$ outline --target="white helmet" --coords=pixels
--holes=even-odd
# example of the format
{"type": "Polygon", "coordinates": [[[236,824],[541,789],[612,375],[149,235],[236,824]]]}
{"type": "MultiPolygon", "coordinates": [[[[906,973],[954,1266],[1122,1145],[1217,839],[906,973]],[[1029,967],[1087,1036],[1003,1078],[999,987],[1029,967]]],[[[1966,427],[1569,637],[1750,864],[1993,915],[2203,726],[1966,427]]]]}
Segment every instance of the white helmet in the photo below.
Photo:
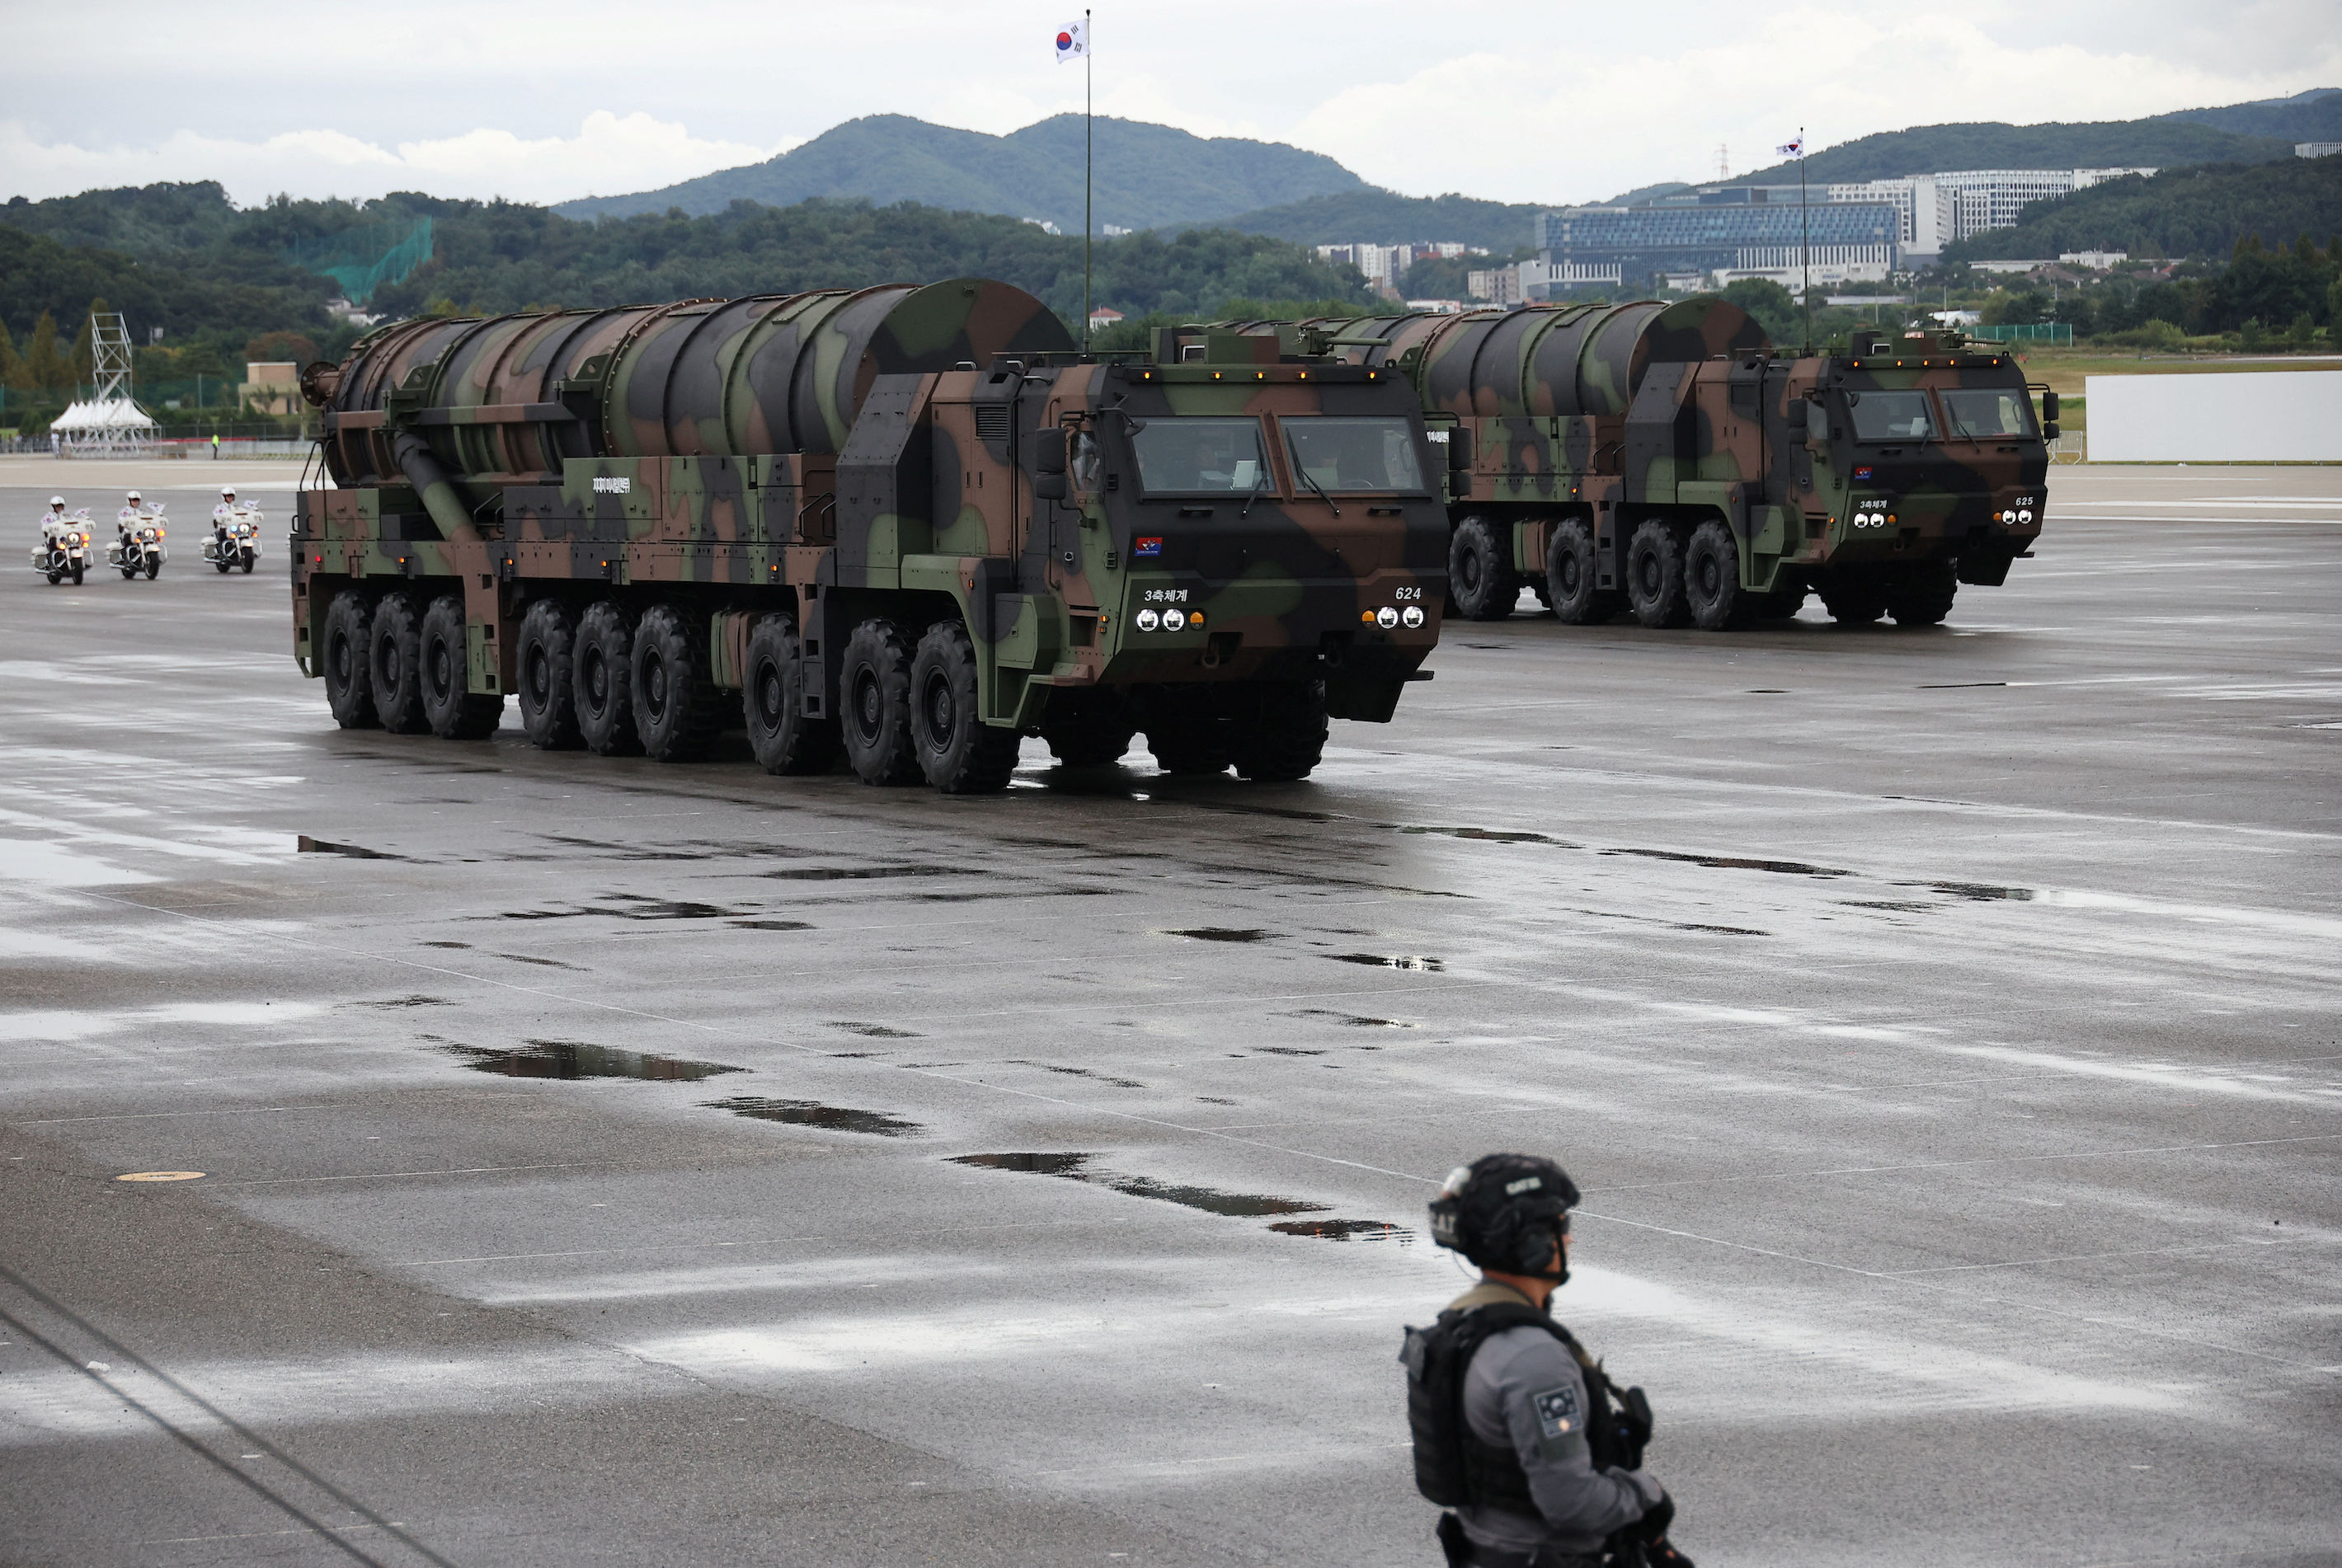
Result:
{"type": "Polygon", "coordinates": [[[142,497],[139,492],[133,490],[127,494],[126,500],[129,504],[135,504],[142,502],[142,497]]]}
{"type": "Polygon", "coordinates": [[[221,494],[224,498],[232,499],[235,496],[235,492],[233,486],[223,486],[221,494]]]}
{"type": "Polygon", "coordinates": [[[62,510],[65,504],[65,498],[61,495],[53,495],[49,504],[54,509],[62,510]]]}

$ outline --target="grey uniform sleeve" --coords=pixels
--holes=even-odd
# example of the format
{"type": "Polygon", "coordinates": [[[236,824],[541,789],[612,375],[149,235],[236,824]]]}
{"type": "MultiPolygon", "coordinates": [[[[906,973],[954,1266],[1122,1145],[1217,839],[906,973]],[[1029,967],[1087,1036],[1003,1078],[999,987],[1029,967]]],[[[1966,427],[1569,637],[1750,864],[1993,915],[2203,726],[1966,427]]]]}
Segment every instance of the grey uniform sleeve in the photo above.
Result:
{"type": "Polygon", "coordinates": [[[1490,1338],[1475,1357],[1466,1381],[1466,1414],[1476,1435],[1489,1443],[1510,1443],[1526,1474],[1530,1492],[1546,1523],[1556,1532],[1598,1538],[1638,1519],[1662,1493],[1657,1483],[1640,1471],[1596,1468],[1586,1435],[1587,1396],[1581,1371],[1566,1347],[1541,1330],[1523,1327],[1490,1338]]]}

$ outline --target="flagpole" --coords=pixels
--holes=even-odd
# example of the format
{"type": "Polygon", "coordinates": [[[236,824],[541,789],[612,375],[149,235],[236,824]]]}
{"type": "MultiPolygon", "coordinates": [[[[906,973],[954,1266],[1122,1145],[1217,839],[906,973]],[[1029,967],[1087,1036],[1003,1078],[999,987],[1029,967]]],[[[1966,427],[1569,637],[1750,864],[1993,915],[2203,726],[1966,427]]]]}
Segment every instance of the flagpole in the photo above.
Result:
{"type": "Polygon", "coordinates": [[[1086,7],[1084,33],[1085,96],[1085,275],[1083,345],[1086,353],[1090,343],[1092,306],[1092,169],[1093,149],[1092,115],[1093,111],[1092,70],[1091,11],[1086,7]]]}
{"type": "Polygon", "coordinates": [[[1809,217],[1808,213],[1806,161],[1806,130],[1802,125],[1797,142],[1800,175],[1801,215],[1801,256],[1804,284],[1803,294],[1805,336],[1804,354],[1809,357],[1813,352],[1811,324],[1809,217]]]}

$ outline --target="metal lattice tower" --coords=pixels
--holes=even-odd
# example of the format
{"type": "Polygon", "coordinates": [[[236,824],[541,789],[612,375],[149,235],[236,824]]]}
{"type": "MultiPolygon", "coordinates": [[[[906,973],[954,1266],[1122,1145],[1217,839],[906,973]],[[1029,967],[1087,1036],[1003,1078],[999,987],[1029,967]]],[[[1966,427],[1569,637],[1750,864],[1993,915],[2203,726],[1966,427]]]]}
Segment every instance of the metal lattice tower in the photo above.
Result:
{"type": "Polygon", "coordinates": [[[124,316],[118,313],[94,313],[90,317],[95,386],[94,400],[99,404],[132,400],[133,352],[124,316]]]}

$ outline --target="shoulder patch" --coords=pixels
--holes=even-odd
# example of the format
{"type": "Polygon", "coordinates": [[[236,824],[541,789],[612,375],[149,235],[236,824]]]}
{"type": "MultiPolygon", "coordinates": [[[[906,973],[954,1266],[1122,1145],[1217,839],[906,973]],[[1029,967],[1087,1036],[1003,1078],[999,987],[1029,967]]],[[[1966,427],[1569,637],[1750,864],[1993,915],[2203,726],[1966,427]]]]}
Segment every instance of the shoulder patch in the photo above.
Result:
{"type": "Polygon", "coordinates": [[[1547,1439],[1558,1438],[1577,1429],[1580,1411],[1578,1393],[1576,1386],[1566,1384],[1533,1394],[1532,1403],[1538,1418],[1541,1434],[1547,1439]]]}

